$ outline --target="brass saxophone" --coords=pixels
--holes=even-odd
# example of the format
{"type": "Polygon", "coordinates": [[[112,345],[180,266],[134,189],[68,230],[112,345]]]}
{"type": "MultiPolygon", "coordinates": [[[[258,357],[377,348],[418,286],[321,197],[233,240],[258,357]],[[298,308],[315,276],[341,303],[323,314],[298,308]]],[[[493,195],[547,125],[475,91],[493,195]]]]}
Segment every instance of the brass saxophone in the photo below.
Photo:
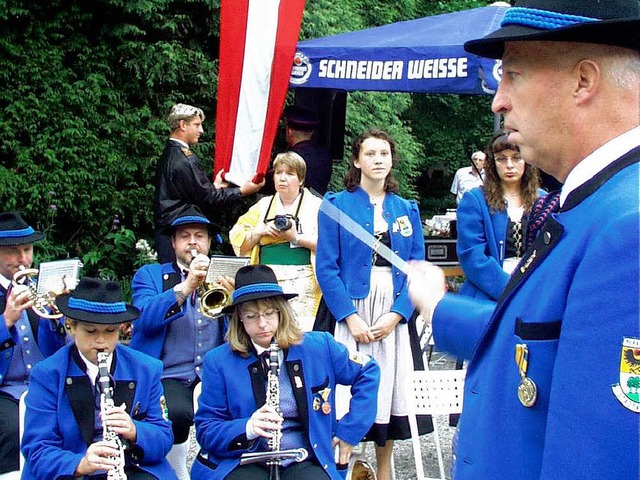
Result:
{"type": "Polygon", "coordinates": [[[101,393],[101,400],[100,404],[101,412],[101,416],[103,423],[103,440],[115,443],[119,452],[116,458],[118,461],[118,465],[107,472],[107,480],[127,480],[127,476],[124,471],[125,464],[124,447],[122,442],[118,434],[110,430],[106,425],[104,421],[106,417],[106,409],[114,407],[113,394],[113,390],[111,386],[107,360],[109,353],[101,351],[97,355],[99,374],[98,380],[101,393]]]}
{"type": "MultiPolygon", "coordinates": [[[[284,450],[280,450],[280,446],[282,435],[282,430],[274,430],[272,437],[268,440],[269,452],[263,452],[247,453],[242,455],[240,461],[240,465],[244,465],[253,463],[264,462],[270,467],[270,480],[279,480],[280,476],[279,469],[281,460],[292,458],[297,462],[303,462],[308,456],[307,449],[301,448],[284,450]]],[[[280,414],[280,393],[278,376],[279,372],[278,345],[275,336],[271,342],[269,350],[269,370],[267,376],[266,404],[272,407],[280,414]]]]}

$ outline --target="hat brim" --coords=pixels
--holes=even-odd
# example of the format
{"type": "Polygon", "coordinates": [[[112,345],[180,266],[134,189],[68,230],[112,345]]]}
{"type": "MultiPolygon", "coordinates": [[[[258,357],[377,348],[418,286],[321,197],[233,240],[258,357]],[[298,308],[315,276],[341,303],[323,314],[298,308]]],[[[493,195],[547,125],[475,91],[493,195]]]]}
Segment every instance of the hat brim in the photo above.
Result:
{"type": "Polygon", "coordinates": [[[67,305],[72,295],[71,293],[58,295],[56,298],[56,306],[66,317],[83,322],[107,325],[112,324],[112,325],[130,322],[138,318],[141,313],[139,309],[131,305],[125,305],[126,309],[124,312],[106,314],[92,312],[71,308],[67,305]]]}
{"type": "Polygon", "coordinates": [[[210,236],[213,237],[218,233],[222,231],[221,227],[216,224],[212,222],[210,223],[191,222],[177,225],[169,225],[162,228],[161,231],[164,235],[172,236],[179,227],[187,226],[191,226],[206,227],[208,231],[210,236]]]}
{"type": "Polygon", "coordinates": [[[239,305],[246,302],[253,301],[270,298],[275,298],[279,297],[283,298],[287,300],[294,298],[299,295],[295,293],[284,293],[262,292],[256,292],[244,295],[234,301],[230,305],[226,307],[221,310],[222,313],[231,313],[239,305]]]}
{"type": "Polygon", "coordinates": [[[39,232],[35,232],[31,234],[23,237],[10,237],[0,238],[0,246],[14,246],[35,243],[45,239],[46,238],[46,234],[39,232]]]}
{"type": "Polygon", "coordinates": [[[557,41],[600,44],[628,48],[636,51],[640,50],[640,19],[630,19],[626,20],[612,20],[584,23],[563,28],[545,30],[519,25],[507,25],[480,39],[468,41],[464,45],[465,51],[482,57],[498,59],[503,56],[505,42],[530,41],[557,41]]]}

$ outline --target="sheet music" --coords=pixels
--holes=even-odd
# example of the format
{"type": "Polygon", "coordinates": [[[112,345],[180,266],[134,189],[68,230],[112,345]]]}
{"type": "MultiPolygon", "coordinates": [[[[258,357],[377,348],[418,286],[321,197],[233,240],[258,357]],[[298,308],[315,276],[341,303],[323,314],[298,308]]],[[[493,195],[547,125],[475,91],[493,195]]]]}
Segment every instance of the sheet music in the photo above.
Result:
{"type": "Polygon", "coordinates": [[[210,257],[210,262],[205,281],[207,283],[216,282],[217,276],[228,276],[235,278],[236,273],[240,268],[249,264],[250,262],[250,257],[241,257],[218,255],[214,255],[210,257]]]}
{"type": "Polygon", "coordinates": [[[39,271],[37,283],[37,294],[43,294],[49,292],[54,292],[59,293],[65,290],[74,290],[79,281],[79,272],[82,265],[80,259],[69,259],[60,261],[44,262],[39,264],[39,271]]]}

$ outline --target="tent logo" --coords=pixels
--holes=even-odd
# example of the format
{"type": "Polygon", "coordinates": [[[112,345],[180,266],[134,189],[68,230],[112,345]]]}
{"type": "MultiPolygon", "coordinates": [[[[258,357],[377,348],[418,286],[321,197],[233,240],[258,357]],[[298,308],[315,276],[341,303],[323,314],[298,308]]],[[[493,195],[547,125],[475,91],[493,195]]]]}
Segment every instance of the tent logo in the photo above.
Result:
{"type": "Polygon", "coordinates": [[[300,52],[296,52],[294,56],[292,69],[290,77],[290,84],[300,85],[306,83],[310,76],[312,71],[312,66],[307,56],[300,52]]]}
{"type": "Polygon", "coordinates": [[[499,60],[495,60],[495,63],[493,69],[493,76],[495,80],[498,85],[501,81],[502,77],[502,60],[497,59],[499,60]]]}

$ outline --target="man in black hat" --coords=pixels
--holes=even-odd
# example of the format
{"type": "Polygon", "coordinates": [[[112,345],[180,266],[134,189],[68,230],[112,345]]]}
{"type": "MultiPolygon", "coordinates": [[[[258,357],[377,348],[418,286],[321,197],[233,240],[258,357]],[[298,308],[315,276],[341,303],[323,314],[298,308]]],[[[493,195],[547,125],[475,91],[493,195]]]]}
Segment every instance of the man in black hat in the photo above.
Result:
{"type": "MultiPolygon", "coordinates": [[[[162,361],[164,366],[162,378],[175,440],[175,444],[168,457],[171,464],[180,480],[189,478],[186,463],[189,431],[193,421],[193,390],[200,380],[202,359],[205,353],[224,342],[224,321],[220,318],[208,318],[200,308],[200,295],[198,288],[205,279],[210,261],[208,255],[211,242],[211,223],[196,207],[189,207],[172,222],[169,233],[177,261],[160,264],[145,265],[135,273],[132,283],[133,304],[142,310],[141,316],[134,326],[130,346],[162,361]]],[[[224,286],[232,289],[229,279],[219,277],[224,286]]]]}
{"type": "Polygon", "coordinates": [[[502,59],[502,80],[493,102],[493,111],[502,114],[511,140],[518,145],[523,157],[563,183],[561,191],[549,200],[533,226],[538,232],[496,305],[444,294],[442,271],[427,264],[417,264],[409,277],[411,297],[426,315],[434,309],[433,326],[437,346],[469,359],[454,479],[541,479],[637,478],[640,467],[640,294],[639,290],[640,204],[639,192],[640,128],[640,7],[637,0],[588,1],[578,0],[524,0],[507,10],[500,29],[484,38],[466,43],[467,52],[502,59]]]}
{"type": "Polygon", "coordinates": [[[237,201],[240,197],[256,193],[265,183],[256,184],[250,181],[239,187],[231,187],[222,177],[223,172],[219,171],[213,184],[207,177],[196,154],[190,148],[197,144],[203,132],[202,124],[206,118],[202,110],[193,106],[180,103],[173,106],[167,118],[171,132],[165,148],[157,164],[155,183],[154,209],[154,220],[156,228],[156,249],[158,253],[158,259],[162,263],[174,260],[170,239],[164,232],[180,211],[189,206],[197,206],[210,218],[215,218],[216,210],[226,203],[237,201]]]}
{"type": "Polygon", "coordinates": [[[30,269],[33,262],[33,244],[44,239],[47,235],[36,231],[25,222],[17,212],[2,212],[0,216],[0,432],[0,474],[18,470],[19,466],[18,402],[20,397],[28,388],[30,372],[34,365],[63,346],[65,341],[64,329],[56,320],[40,319],[31,309],[34,303],[30,300],[29,289],[26,285],[12,285],[13,276],[22,268],[30,269]]]}
{"type": "Polygon", "coordinates": [[[313,142],[314,131],[319,126],[320,121],[316,113],[304,107],[293,105],[285,108],[283,116],[286,122],[285,129],[285,137],[290,150],[296,152],[304,159],[307,166],[307,172],[305,180],[305,187],[316,190],[321,196],[326,193],[332,174],[332,159],[329,151],[313,142]]]}
{"type": "Polygon", "coordinates": [[[21,478],[25,480],[69,478],[148,480],[176,480],[175,476],[165,457],[172,444],[173,439],[160,380],[162,369],[161,362],[118,343],[120,328],[124,323],[134,321],[140,314],[138,309],[124,303],[118,282],[84,277],[73,292],[59,295],[56,299],[57,306],[66,317],[66,325],[74,341],[34,367],[26,403],[25,430],[22,440],[22,449],[26,459],[21,478]]]}

